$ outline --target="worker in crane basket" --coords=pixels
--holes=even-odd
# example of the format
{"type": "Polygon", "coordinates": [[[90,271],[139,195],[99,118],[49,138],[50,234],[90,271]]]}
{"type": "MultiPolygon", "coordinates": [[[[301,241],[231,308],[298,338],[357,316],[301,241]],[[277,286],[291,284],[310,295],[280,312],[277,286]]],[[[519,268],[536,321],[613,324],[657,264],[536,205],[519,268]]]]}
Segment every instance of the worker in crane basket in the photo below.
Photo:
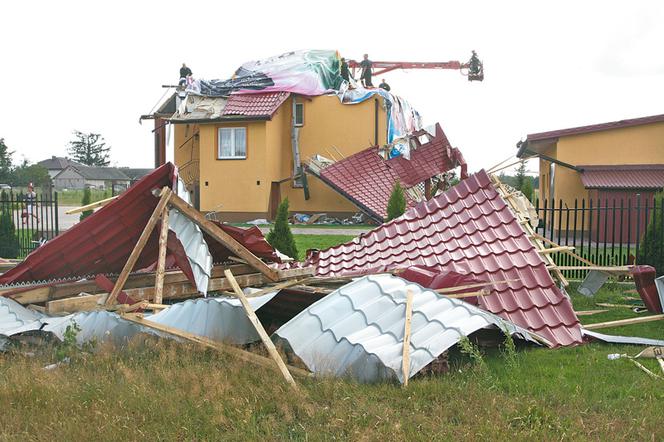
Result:
{"type": "Polygon", "coordinates": [[[372,62],[368,58],[368,54],[364,54],[362,62],[360,62],[361,74],[361,80],[364,87],[373,87],[372,80],[372,62]]]}

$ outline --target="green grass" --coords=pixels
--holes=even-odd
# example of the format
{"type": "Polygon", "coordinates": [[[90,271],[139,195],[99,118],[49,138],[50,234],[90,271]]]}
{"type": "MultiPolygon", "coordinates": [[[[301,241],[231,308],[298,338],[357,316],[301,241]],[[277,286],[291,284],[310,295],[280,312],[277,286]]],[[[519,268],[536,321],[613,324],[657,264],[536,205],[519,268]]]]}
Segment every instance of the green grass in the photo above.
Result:
{"type": "MultiPolygon", "coordinates": [[[[305,224],[290,224],[290,228],[305,229],[364,229],[369,230],[377,227],[374,225],[363,224],[351,225],[329,224],[330,225],[322,224],[315,224],[311,225],[305,224]]],[[[241,223],[229,223],[232,225],[238,227],[253,227],[253,224],[241,223]]],[[[264,228],[272,228],[274,224],[270,223],[272,224],[260,225],[257,227],[264,228]]]]}
{"type": "Polygon", "coordinates": [[[351,235],[314,235],[296,234],[294,237],[298,252],[298,260],[303,260],[308,249],[316,248],[322,250],[351,240],[355,237],[351,235]]]}
{"type": "MultiPolygon", "coordinates": [[[[62,190],[58,191],[58,202],[60,205],[71,206],[81,206],[81,202],[83,197],[83,189],[79,190],[68,190],[66,191],[62,190]]],[[[94,202],[111,197],[112,193],[110,189],[104,190],[91,189],[91,202],[94,202]]]]}
{"type": "MultiPolygon", "coordinates": [[[[52,352],[47,351],[31,356],[23,354],[0,354],[0,402],[3,412],[0,440],[85,440],[261,440],[484,440],[663,440],[664,428],[661,423],[664,400],[664,382],[651,379],[627,360],[608,361],[608,353],[637,354],[641,347],[594,343],[577,347],[557,349],[521,347],[513,358],[508,358],[501,349],[483,349],[486,369],[480,370],[465,356],[452,350],[450,373],[414,378],[406,390],[393,383],[365,385],[342,379],[297,379],[302,395],[294,394],[276,372],[245,364],[226,355],[175,342],[150,338],[134,340],[128,349],[101,348],[97,354],[77,354],[71,363],[49,371],[42,368],[55,360],[52,352]]],[[[577,311],[598,309],[596,302],[625,303],[623,292],[634,286],[613,283],[604,286],[593,299],[576,294],[575,283],[568,290],[577,311]]],[[[652,322],[599,331],[603,332],[663,339],[664,322],[652,322]]],[[[294,235],[302,254],[306,247],[324,248],[352,238],[344,235],[294,235]]],[[[627,309],[613,309],[609,312],[580,318],[584,324],[640,316],[627,309]]],[[[660,370],[653,359],[641,362],[656,373],[660,370]]]]}

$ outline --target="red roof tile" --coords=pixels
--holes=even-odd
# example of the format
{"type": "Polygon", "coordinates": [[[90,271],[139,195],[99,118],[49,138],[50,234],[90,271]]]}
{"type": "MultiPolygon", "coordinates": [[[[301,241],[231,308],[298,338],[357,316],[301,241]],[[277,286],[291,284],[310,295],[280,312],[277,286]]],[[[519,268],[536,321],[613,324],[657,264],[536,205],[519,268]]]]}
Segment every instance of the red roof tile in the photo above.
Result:
{"type": "Polygon", "coordinates": [[[539,141],[568,136],[588,133],[606,130],[623,128],[659,122],[664,122],[664,114],[650,116],[597,124],[577,127],[550,131],[546,132],[536,133],[527,135],[527,141],[539,141]]]}
{"type": "Polygon", "coordinates": [[[584,187],[592,189],[596,188],[603,189],[659,189],[664,188],[664,165],[654,165],[631,165],[609,166],[577,166],[583,170],[581,177],[584,187]]]}
{"type": "MultiPolygon", "coordinates": [[[[320,179],[350,200],[375,220],[381,222],[387,217],[386,208],[394,184],[398,179],[406,189],[458,166],[462,166],[462,175],[466,174],[466,163],[458,149],[452,148],[441,127],[437,123],[434,137],[429,142],[420,145],[417,135],[424,135],[424,131],[417,132],[415,139],[418,147],[412,150],[410,160],[400,157],[385,160],[380,155],[377,147],[371,147],[337,162],[323,169],[320,174],[320,179]]],[[[410,206],[415,202],[408,199],[410,206]]]]}
{"type": "Polygon", "coordinates": [[[234,115],[241,116],[271,117],[286,99],[290,96],[290,92],[269,92],[267,93],[245,94],[231,94],[228,98],[222,114],[224,116],[230,116],[234,115]]]}
{"type": "Polygon", "coordinates": [[[572,345],[582,342],[579,322],[568,298],[557,288],[548,271],[545,263],[508,207],[493,186],[486,172],[481,171],[431,200],[421,203],[410,209],[401,217],[362,235],[347,243],[321,251],[311,251],[305,264],[317,266],[317,274],[323,276],[338,276],[354,274],[368,268],[424,266],[471,275],[480,280],[492,281],[515,279],[519,281],[496,285],[493,294],[479,299],[480,306],[539,334],[556,345],[572,345]]]}

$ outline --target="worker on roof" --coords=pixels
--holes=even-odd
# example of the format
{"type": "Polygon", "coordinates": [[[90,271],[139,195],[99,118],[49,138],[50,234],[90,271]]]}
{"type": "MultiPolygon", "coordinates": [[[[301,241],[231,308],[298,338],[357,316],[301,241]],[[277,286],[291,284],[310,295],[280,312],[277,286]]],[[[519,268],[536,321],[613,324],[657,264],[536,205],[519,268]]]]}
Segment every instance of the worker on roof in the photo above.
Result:
{"type": "Polygon", "coordinates": [[[187,82],[187,77],[191,76],[192,72],[190,68],[185,65],[187,64],[183,63],[182,66],[179,71],[180,77],[179,82],[179,86],[184,86],[187,82]]]}
{"type": "Polygon", "coordinates": [[[361,73],[361,78],[362,84],[365,88],[368,87],[373,87],[372,80],[372,62],[368,58],[368,54],[364,54],[362,62],[360,62],[360,66],[362,70],[361,73]]]}
{"type": "Polygon", "coordinates": [[[475,50],[472,50],[472,54],[471,58],[469,62],[469,73],[472,75],[478,75],[480,72],[481,66],[482,64],[477,55],[475,50]]]}
{"type": "Polygon", "coordinates": [[[341,61],[340,68],[340,74],[343,79],[347,82],[350,83],[349,79],[350,77],[349,72],[349,68],[345,58],[342,57],[340,60],[341,61]]]}
{"type": "Polygon", "coordinates": [[[387,84],[385,79],[382,79],[382,81],[379,85],[379,88],[383,89],[389,92],[391,89],[391,87],[387,84]]]}

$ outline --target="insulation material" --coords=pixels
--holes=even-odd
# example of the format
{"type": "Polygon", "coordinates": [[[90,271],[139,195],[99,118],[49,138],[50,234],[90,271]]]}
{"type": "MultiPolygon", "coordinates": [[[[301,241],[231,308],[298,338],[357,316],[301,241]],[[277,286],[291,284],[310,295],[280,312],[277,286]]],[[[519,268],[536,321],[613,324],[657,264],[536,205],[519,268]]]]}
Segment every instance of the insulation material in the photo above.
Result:
{"type": "Polygon", "coordinates": [[[402,368],[406,297],[409,290],[413,293],[412,317],[410,347],[410,378],[465,336],[485,327],[498,328],[511,334],[535,343],[546,342],[539,336],[463,301],[444,297],[413,283],[391,275],[382,274],[364,277],[342,287],[309,307],[275,332],[276,339],[284,341],[312,372],[322,375],[349,376],[361,382],[372,382],[397,378],[402,384],[404,380],[402,368]]]}

